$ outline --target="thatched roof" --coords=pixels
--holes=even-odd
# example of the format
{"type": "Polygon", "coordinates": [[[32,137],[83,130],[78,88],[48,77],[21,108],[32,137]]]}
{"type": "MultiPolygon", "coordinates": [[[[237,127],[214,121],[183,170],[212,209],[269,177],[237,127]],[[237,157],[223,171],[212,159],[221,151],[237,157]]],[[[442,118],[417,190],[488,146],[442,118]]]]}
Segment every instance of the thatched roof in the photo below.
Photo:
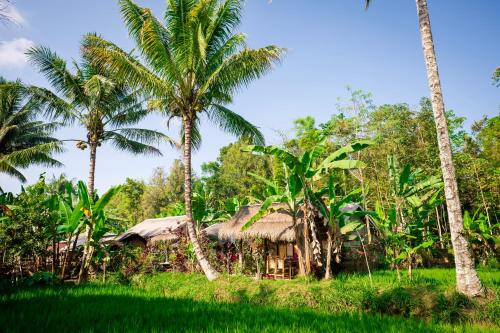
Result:
{"type": "Polygon", "coordinates": [[[213,224],[202,230],[203,234],[204,232],[208,238],[215,240],[219,239],[219,232],[222,226],[226,224],[222,222],[218,223],[213,224]]]}
{"type": "MultiPolygon", "coordinates": [[[[244,231],[241,231],[242,226],[253,216],[259,211],[260,205],[255,205],[243,206],[235,215],[232,219],[225,223],[219,230],[219,239],[232,241],[242,239],[248,239],[257,238],[268,239],[272,241],[279,241],[292,242],[296,240],[292,217],[283,209],[286,205],[275,203],[272,207],[277,210],[255,222],[251,227],[244,231]]],[[[297,223],[301,224],[300,219],[297,223]]]]}
{"type": "Polygon", "coordinates": [[[123,241],[134,236],[138,236],[147,241],[151,241],[176,239],[178,237],[173,233],[180,228],[183,228],[186,224],[186,216],[177,216],[151,219],[147,219],[131,228],[117,237],[116,240],[123,241]]]}

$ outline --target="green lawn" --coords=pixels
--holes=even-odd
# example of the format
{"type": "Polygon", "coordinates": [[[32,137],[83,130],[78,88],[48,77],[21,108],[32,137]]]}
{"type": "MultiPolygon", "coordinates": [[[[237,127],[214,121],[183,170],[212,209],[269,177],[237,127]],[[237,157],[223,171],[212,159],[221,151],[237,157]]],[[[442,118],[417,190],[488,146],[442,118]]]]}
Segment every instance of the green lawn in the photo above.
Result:
{"type": "MultiPolygon", "coordinates": [[[[207,282],[203,276],[194,274],[166,273],[145,277],[136,277],[129,286],[108,283],[104,285],[96,283],[79,286],[33,288],[10,290],[2,296],[0,308],[0,323],[3,331],[10,332],[55,331],[95,331],[139,332],[146,331],[186,331],[299,332],[343,332],[347,331],[366,332],[475,332],[498,331],[499,303],[497,295],[490,295],[487,301],[464,302],[452,292],[453,270],[418,270],[416,280],[412,285],[405,281],[401,285],[395,282],[393,272],[377,272],[374,277],[374,288],[370,287],[369,281],[365,275],[345,275],[328,282],[298,280],[290,281],[257,281],[244,277],[224,277],[214,282],[207,282]],[[458,322],[453,325],[446,323],[451,321],[458,322]]],[[[492,294],[499,290],[500,278],[498,271],[480,271],[481,278],[492,294]]]]}

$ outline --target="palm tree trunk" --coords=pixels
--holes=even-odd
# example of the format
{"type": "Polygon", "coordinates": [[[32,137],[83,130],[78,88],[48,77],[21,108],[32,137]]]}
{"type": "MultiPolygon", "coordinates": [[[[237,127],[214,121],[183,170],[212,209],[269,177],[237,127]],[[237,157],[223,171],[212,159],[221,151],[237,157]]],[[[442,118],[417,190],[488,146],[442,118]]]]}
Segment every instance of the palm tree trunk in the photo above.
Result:
{"type": "Polygon", "coordinates": [[[196,233],[195,226],[192,214],[191,190],[192,186],[191,181],[191,138],[192,120],[185,116],[183,120],[184,130],[184,189],[184,194],[187,228],[189,237],[194,249],[197,260],[201,268],[209,281],[211,281],[217,278],[218,274],[211,266],[207,259],[204,255],[197,238],[196,233]]]}
{"type": "MultiPolygon", "coordinates": [[[[78,278],[78,283],[79,283],[87,279],[88,271],[88,267],[90,263],[93,251],[91,244],[91,240],[93,231],[92,223],[86,225],[86,230],[87,238],[85,243],[80,270],[78,278]]],[[[91,141],[89,145],[90,151],[89,178],[88,176],[88,190],[90,198],[93,199],[94,193],[95,167],[96,162],[97,142],[91,141]]]]}
{"type": "Polygon", "coordinates": [[[475,270],[474,263],[469,245],[463,234],[463,222],[458,190],[452,158],[452,154],[445,114],[445,110],[432,35],[429,15],[426,0],[416,0],[416,4],[419,22],[419,27],[421,35],[423,51],[427,70],[428,82],[431,94],[432,106],[436,124],[438,144],[446,198],[452,245],[454,250],[455,264],[456,268],[457,290],[469,296],[477,296],[482,295],[483,291],[480,281],[475,270]]]}

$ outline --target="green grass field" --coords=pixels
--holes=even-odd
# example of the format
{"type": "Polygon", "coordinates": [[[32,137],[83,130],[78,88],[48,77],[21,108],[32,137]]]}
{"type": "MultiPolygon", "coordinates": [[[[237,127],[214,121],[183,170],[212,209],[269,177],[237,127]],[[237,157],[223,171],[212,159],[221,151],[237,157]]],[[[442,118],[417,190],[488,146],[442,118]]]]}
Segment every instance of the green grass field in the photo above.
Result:
{"type": "Polygon", "coordinates": [[[126,332],[202,331],[281,332],[471,332],[498,331],[500,315],[498,293],[500,285],[500,271],[479,271],[482,281],[490,291],[487,300],[467,301],[453,293],[453,270],[433,269],[417,271],[415,282],[396,283],[393,272],[376,272],[373,289],[365,275],[341,275],[331,281],[255,281],[246,277],[225,276],[214,282],[209,282],[200,274],[165,273],[149,276],[138,276],[128,285],[92,283],[81,286],[68,286],[34,287],[6,290],[2,296],[0,308],[0,326],[4,332],[67,331],[101,332],[106,331],[126,332]]]}

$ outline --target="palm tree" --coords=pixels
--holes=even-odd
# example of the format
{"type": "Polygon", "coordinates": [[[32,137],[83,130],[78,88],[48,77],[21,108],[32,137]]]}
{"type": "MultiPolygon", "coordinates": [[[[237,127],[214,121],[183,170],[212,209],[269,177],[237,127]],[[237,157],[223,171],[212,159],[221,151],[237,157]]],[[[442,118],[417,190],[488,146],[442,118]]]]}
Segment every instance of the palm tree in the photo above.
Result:
{"type": "MultiPolygon", "coordinates": [[[[474,266],[474,262],[468,242],[464,235],[464,231],[462,214],[458,189],[452,157],[452,151],[450,142],[443,98],[431,28],[429,14],[427,6],[427,0],[416,0],[416,4],[423,51],[427,70],[428,83],[431,94],[432,107],[436,124],[439,152],[443,177],[447,210],[448,214],[452,244],[454,252],[456,270],[457,290],[469,296],[478,296],[483,294],[483,289],[474,266]]],[[[366,7],[370,5],[371,0],[365,0],[366,7]]]]}
{"type": "Polygon", "coordinates": [[[163,22],[154,17],[149,9],[140,7],[130,0],[121,0],[119,3],[124,20],[130,35],[134,39],[144,64],[112,43],[92,35],[86,37],[84,49],[93,61],[134,86],[142,89],[152,96],[150,107],[162,111],[168,119],[176,118],[182,121],[182,127],[185,188],[184,198],[188,225],[188,232],[199,264],[209,280],[215,279],[217,274],[207,261],[197,241],[192,214],[191,193],[192,186],[191,173],[191,163],[192,147],[199,145],[200,139],[199,125],[204,117],[225,131],[240,136],[250,137],[255,143],[263,143],[263,137],[259,130],[239,115],[227,108],[235,92],[272,69],[272,65],[281,59],[285,50],[274,45],[258,49],[247,49],[244,34],[233,32],[241,20],[243,0],[168,0],[163,22]]]}
{"type": "MultiPolygon", "coordinates": [[[[115,148],[135,154],[146,154],[161,155],[161,151],[149,144],[158,143],[167,137],[161,133],[151,130],[132,127],[148,115],[149,111],[143,107],[143,102],[139,93],[129,88],[124,82],[115,80],[103,70],[92,65],[83,54],[81,64],[73,63],[75,70],[74,74],[69,70],[66,62],[48,48],[42,46],[33,48],[27,51],[28,58],[32,64],[40,70],[54,87],[56,94],[45,89],[45,96],[46,100],[58,101],[58,107],[53,109],[53,115],[62,118],[67,124],[76,122],[86,130],[86,138],[70,139],[64,141],[77,141],[77,147],[83,150],[88,147],[90,152],[88,183],[89,196],[94,197],[95,167],[98,147],[107,142],[111,143],[115,148]]],[[[86,270],[93,251],[91,243],[93,227],[90,223],[87,227],[87,239],[84,250],[79,280],[85,279],[86,270]]]]}
{"type": "Polygon", "coordinates": [[[36,118],[46,110],[47,104],[42,102],[38,97],[39,88],[24,85],[19,81],[9,82],[0,77],[0,173],[4,173],[16,178],[23,182],[27,180],[19,169],[36,164],[51,167],[63,165],[51,157],[52,153],[61,152],[62,148],[60,141],[50,135],[61,125],[56,122],[43,123],[36,118]]]}

